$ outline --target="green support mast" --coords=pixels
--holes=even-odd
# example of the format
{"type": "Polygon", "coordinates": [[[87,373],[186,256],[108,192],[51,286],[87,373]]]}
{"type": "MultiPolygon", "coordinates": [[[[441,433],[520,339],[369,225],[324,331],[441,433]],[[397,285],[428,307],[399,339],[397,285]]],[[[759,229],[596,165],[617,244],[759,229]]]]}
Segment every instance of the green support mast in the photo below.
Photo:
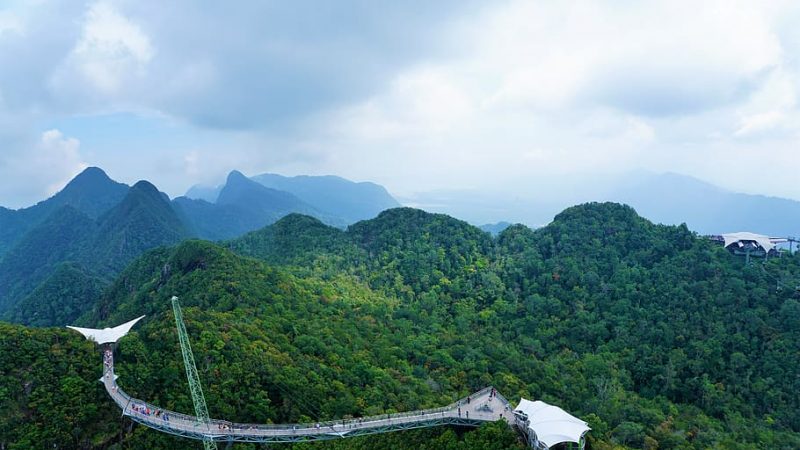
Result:
{"type": "MultiPolygon", "coordinates": [[[[199,421],[201,426],[208,428],[209,435],[211,434],[209,414],[196,367],[193,355],[184,323],[182,313],[177,296],[173,296],[171,300],[175,318],[186,373],[195,410],[195,414],[199,421]]],[[[204,450],[217,450],[216,443],[210,439],[203,439],[204,450]]]]}

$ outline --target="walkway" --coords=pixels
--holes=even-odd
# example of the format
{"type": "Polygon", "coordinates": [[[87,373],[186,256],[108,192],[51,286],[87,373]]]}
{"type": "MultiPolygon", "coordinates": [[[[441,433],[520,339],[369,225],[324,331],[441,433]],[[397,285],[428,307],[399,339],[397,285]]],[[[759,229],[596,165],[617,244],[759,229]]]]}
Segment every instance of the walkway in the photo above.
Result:
{"type": "Polygon", "coordinates": [[[167,410],[131,397],[117,386],[114,371],[113,353],[108,345],[104,345],[104,373],[101,380],[110,396],[122,410],[122,414],[150,428],[188,438],[219,441],[277,443],[325,440],[444,425],[478,426],[485,422],[505,420],[510,424],[514,424],[513,409],[505,398],[489,387],[442,408],[333,421],[299,424],[245,424],[213,419],[207,424],[200,423],[196,417],[167,410]]]}

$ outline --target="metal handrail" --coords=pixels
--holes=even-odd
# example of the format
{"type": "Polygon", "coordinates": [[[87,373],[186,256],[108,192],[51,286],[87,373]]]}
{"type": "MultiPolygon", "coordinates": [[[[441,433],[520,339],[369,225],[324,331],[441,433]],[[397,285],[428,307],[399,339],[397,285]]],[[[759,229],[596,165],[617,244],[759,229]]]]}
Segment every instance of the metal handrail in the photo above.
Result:
{"type": "MultiPolygon", "coordinates": [[[[443,407],[405,412],[381,414],[356,418],[292,424],[259,424],[241,423],[212,419],[205,423],[199,421],[197,417],[165,409],[130,396],[112,381],[110,387],[104,383],[112,398],[123,410],[123,414],[134,417],[140,421],[177,430],[186,430],[181,424],[194,424],[194,428],[205,425],[209,436],[239,435],[244,434],[250,435],[259,434],[259,432],[282,431],[286,434],[320,434],[327,430],[331,433],[345,434],[355,430],[369,429],[387,425],[426,422],[429,417],[431,421],[444,419],[471,420],[485,421],[497,418],[495,413],[473,413],[473,417],[455,416],[455,410],[467,404],[467,399],[481,397],[492,389],[491,385],[443,407]],[[159,412],[158,416],[140,412],[140,408],[159,412]],[[163,414],[168,414],[168,421],[163,414]],[[405,420],[412,418],[418,420],[405,420]]],[[[103,378],[114,380],[113,359],[103,378]]],[[[508,404],[507,400],[495,390],[495,396],[504,404],[508,404]]],[[[204,435],[203,429],[196,430],[204,435]]]]}

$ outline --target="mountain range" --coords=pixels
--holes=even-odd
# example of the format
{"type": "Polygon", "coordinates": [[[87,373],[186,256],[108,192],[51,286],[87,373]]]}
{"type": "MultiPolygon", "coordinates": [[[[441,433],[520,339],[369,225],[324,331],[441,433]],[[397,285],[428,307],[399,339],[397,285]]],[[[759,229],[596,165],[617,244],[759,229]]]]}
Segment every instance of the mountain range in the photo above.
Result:
{"type": "MultiPolygon", "coordinates": [[[[148,249],[193,238],[221,241],[235,238],[273,223],[286,215],[297,214],[314,217],[323,223],[341,229],[400,205],[384,188],[373,183],[357,183],[333,176],[314,177],[310,176],[286,177],[273,174],[264,174],[249,178],[237,171],[230,172],[224,185],[213,188],[193,187],[186,195],[172,200],[149,182],[141,181],[131,186],[111,180],[101,169],[92,167],[83,171],[52,197],[28,208],[13,210],[0,208],[0,318],[40,325],[61,324],[80,315],[87,296],[94,295],[131,261],[148,249]],[[60,304],[62,308],[36,308],[31,305],[60,304]],[[27,312],[38,311],[35,317],[27,312]]],[[[751,231],[778,236],[795,235],[796,224],[800,223],[800,203],[791,200],[733,193],[692,178],[673,174],[640,174],[610,188],[598,189],[594,195],[633,205],[642,216],[657,223],[674,224],[686,223],[689,229],[705,235],[734,231],[751,231]]],[[[525,209],[523,196],[494,197],[489,192],[466,196],[451,192],[441,195],[427,205],[433,210],[458,210],[468,217],[507,217],[519,222],[546,221],[561,208],[556,197],[534,201],[525,209]]],[[[496,236],[511,224],[505,221],[481,227],[496,236]]],[[[574,196],[581,189],[570,189],[574,196]]]]}
{"type": "MultiPolygon", "coordinates": [[[[77,305],[88,299],[72,297],[76,295],[83,296],[87,289],[68,290],[77,286],[84,287],[106,284],[134,258],[149,248],[178,243],[191,235],[172,207],[166,196],[145,180],[127,189],[122,201],[95,219],[68,203],[55,210],[44,220],[30,228],[0,259],[0,313],[25,323],[53,324],[72,319],[81,312],[80,308],[53,309],[56,317],[23,316],[21,311],[29,310],[29,303],[77,305]],[[53,284],[61,286],[65,290],[53,289],[53,284]]],[[[83,198],[85,204],[91,204],[93,190],[83,198]]],[[[60,201],[58,193],[53,199],[60,201]]],[[[105,183],[112,186],[111,179],[105,183]]]]}
{"type": "Polygon", "coordinates": [[[789,199],[733,192],[689,176],[671,173],[636,172],[618,176],[583,180],[558,179],[536,182],[538,187],[525,186],[509,187],[505,191],[489,190],[445,190],[417,193],[400,199],[404,204],[461,218],[477,225],[503,221],[540,227],[550,223],[559,212],[572,205],[595,201],[609,201],[628,204],[644,217],[657,223],[678,225],[685,222],[689,228],[701,234],[719,234],[731,232],[746,231],[781,237],[800,235],[800,202],[789,199]]]}
{"type": "Polygon", "coordinates": [[[692,177],[671,173],[656,175],[647,175],[635,177],[606,196],[607,200],[629,204],[635,208],[639,214],[657,223],[672,224],[686,223],[689,228],[702,234],[718,234],[742,231],[751,231],[761,234],[783,237],[800,235],[800,202],[789,199],[732,192],[692,177]]]}
{"type": "MultiPolygon", "coordinates": [[[[516,404],[520,397],[545,400],[588,422],[587,447],[598,450],[620,449],[797,448],[800,444],[800,399],[797,395],[800,366],[800,294],[793,288],[800,279],[800,252],[750,263],[682,226],[656,225],[638,215],[631,207],[613,203],[588,203],[565,209],[549,225],[535,230],[517,223],[494,236],[454,217],[408,208],[394,208],[342,230],[296,212],[238,238],[218,243],[195,239],[146,251],[131,261],[83,310],[73,324],[100,328],[147,316],[115,349],[118,383],[130,394],[176,412],[193,411],[169,297],[179,295],[210,416],[245,423],[284,423],[332,420],[439,406],[490,384],[516,404]]],[[[97,346],[65,328],[34,328],[0,322],[0,448],[133,449],[183,448],[196,443],[140,426],[121,414],[97,381],[103,368],[97,346]]],[[[473,430],[437,428],[310,443],[285,444],[287,449],[524,450],[524,445],[506,423],[496,423],[473,430]]],[[[148,185],[139,185],[130,207],[112,209],[108,216],[164,197],[148,185]]],[[[56,273],[67,280],[81,269],[63,264],[56,273]]],[[[46,312],[53,304],[37,303],[27,310],[46,312]]],[[[36,291],[53,291],[58,283],[46,283],[36,291]]],[[[248,443],[234,443],[232,449],[253,449],[248,443]]]]}
{"type": "MultiPolygon", "coordinates": [[[[303,176],[287,177],[275,174],[266,173],[251,177],[251,180],[271,189],[290,193],[299,201],[298,206],[305,202],[305,208],[318,213],[313,216],[324,215],[339,223],[332,223],[333,225],[354,223],[358,221],[372,218],[384,210],[401,206],[382,186],[369,182],[353,182],[337,176],[303,176]]],[[[195,185],[184,195],[191,199],[204,200],[211,203],[223,203],[230,194],[225,192],[231,181],[230,176],[225,184],[215,187],[195,185]]],[[[244,175],[238,177],[241,182],[244,175]]]]}
{"type": "Polygon", "coordinates": [[[173,244],[192,237],[213,240],[229,239],[272,223],[289,213],[301,213],[316,217],[329,225],[344,227],[356,217],[373,212],[377,214],[384,205],[398,205],[382,187],[369,183],[355,183],[335,177],[300,177],[286,182],[306,198],[317,198],[312,203],[325,206],[323,211],[290,192],[270,187],[246,177],[238,171],[232,171],[212,202],[184,197],[172,200],[146,180],[130,186],[111,180],[100,168],[92,167],[84,170],[55,195],[31,207],[18,210],[0,209],[0,316],[15,321],[40,325],[63,324],[79,315],[86,295],[96,294],[99,286],[104,286],[132,260],[146,250],[160,246],[173,244]],[[34,308],[38,304],[59,305],[63,308],[34,308]],[[331,192],[343,188],[341,193],[331,192]]]}

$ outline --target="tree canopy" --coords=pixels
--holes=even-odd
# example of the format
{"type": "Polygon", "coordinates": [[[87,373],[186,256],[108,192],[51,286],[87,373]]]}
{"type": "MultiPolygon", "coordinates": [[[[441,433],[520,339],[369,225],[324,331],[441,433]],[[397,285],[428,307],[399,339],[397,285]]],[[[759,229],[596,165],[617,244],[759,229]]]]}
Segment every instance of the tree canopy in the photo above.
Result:
{"type": "MultiPolygon", "coordinates": [[[[267,423],[341,418],[438,406],[485,386],[494,385],[513,402],[521,397],[546,400],[589,422],[591,448],[800,448],[800,362],[800,302],[795,288],[800,282],[800,256],[790,255],[749,264],[681,226],[653,225],[622,204],[585,204],[565,210],[548,226],[534,231],[521,225],[510,226],[495,238],[461,221],[408,208],[394,209],[342,231],[296,214],[261,230],[221,245],[195,240],[147,252],[126,268],[78,323],[87,326],[112,326],[144,313],[149,316],[119,344],[118,360],[119,383],[132,395],[173,410],[193,411],[168,298],[180,295],[211,416],[235,421],[267,423]]],[[[75,333],[2,324],[0,442],[11,448],[40,448],[55,438],[62,448],[173,448],[186,442],[120,420],[97,380],[101,367],[99,353],[75,333]],[[35,418],[46,428],[69,431],[54,437],[24,426],[35,418]],[[43,376],[22,369],[33,359],[43,366],[43,376]],[[72,406],[52,410],[48,407],[63,400],[72,406]],[[58,395],[73,391],[80,404],[58,395]]],[[[434,429],[334,442],[297,445],[293,448],[467,448],[523,448],[509,428],[497,423],[476,430],[434,429]]]]}

